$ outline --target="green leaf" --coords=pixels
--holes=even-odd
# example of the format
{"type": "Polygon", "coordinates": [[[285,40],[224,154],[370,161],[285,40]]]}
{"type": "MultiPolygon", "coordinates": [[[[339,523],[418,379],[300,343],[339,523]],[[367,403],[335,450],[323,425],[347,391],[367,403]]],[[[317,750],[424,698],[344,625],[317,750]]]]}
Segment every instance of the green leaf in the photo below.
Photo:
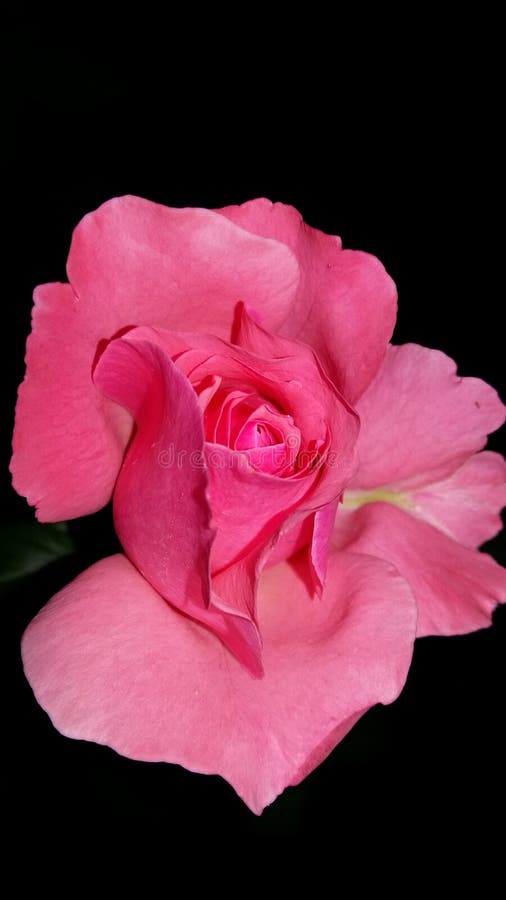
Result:
{"type": "Polygon", "coordinates": [[[73,553],[76,549],[70,536],[67,523],[43,524],[33,521],[0,525],[0,584],[4,584],[34,573],[50,563],[73,553]]]}

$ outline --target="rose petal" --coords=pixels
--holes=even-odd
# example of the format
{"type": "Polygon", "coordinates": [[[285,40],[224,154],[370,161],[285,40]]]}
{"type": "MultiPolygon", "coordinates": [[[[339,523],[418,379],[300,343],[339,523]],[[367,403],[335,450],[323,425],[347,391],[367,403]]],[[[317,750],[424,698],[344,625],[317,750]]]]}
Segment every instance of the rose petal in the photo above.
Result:
{"type": "Polygon", "coordinates": [[[486,435],[499,427],[504,420],[504,407],[494,389],[479,379],[457,377],[455,363],[443,353],[413,344],[389,347],[384,365],[357,407],[362,423],[358,444],[360,467],[349,487],[367,489],[383,485],[406,483],[410,487],[428,484],[452,474],[469,456],[482,448],[486,442],[486,435]]]}
{"type": "Polygon", "coordinates": [[[242,615],[245,620],[249,619],[257,625],[256,602],[259,575],[263,567],[269,544],[263,547],[256,547],[249,553],[244,556],[235,564],[230,566],[212,577],[213,604],[219,609],[225,612],[242,615]]]}
{"type": "Polygon", "coordinates": [[[267,565],[271,566],[288,559],[298,553],[298,572],[306,585],[311,596],[321,597],[325,584],[329,554],[331,550],[334,524],[339,503],[337,499],[299,522],[296,526],[282,532],[280,537],[269,552],[267,560],[267,565]]]}
{"type": "Polygon", "coordinates": [[[92,384],[91,373],[96,346],[88,334],[88,325],[83,323],[82,307],[69,284],[47,284],[35,289],[32,331],[27,343],[25,379],[19,388],[11,467],[15,489],[37,508],[37,518],[41,521],[63,520],[95,512],[109,501],[133,422],[128,414],[100,394],[92,384]]]}
{"type": "Polygon", "coordinates": [[[314,527],[314,514],[310,514],[306,518],[299,522],[293,527],[282,528],[280,534],[277,538],[275,543],[269,553],[267,565],[275,565],[288,559],[312,543],[314,527]]]}
{"type": "Polygon", "coordinates": [[[417,490],[412,495],[414,505],[411,512],[438,528],[461,543],[474,549],[495,536],[503,527],[499,513],[506,504],[506,460],[499,454],[487,450],[472,457],[459,468],[448,478],[417,490]]]}
{"type": "Polygon", "coordinates": [[[209,494],[216,534],[212,549],[211,563],[213,575],[237,561],[255,548],[260,548],[271,540],[293,511],[297,510],[306,497],[310,500],[314,487],[316,476],[300,479],[282,478],[254,470],[244,454],[219,445],[206,444],[205,456],[209,480],[209,494]]]}
{"type": "Polygon", "coordinates": [[[131,561],[158,591],[181,609],[195,605],[206,608],[209,604],[209,555],[214,533],[210,526],[211,512],[206,498],[207,478],[202,458],[204,440],[201,414],[196,395],[188,381],[160,349],[147,342],[120,339],[111,342],[99,360],[94,372],[94,382],[106,396],[125,407],[135,417],[137,428],[120,471],[114,494],[114,514],[117,533],[131,561]],[[171,454],[172,465],[166,465],[167,459],[162,453],[171,454]],[[192,455],[200,461],[200,465],[192,464],[192,455]]]}
{"type": "Polygon", "coordinates": [[[314,575],[315,585],[316,591],[320,596],[324,588],[326,578],[328,561],[336,513],[338,508],[339,500],[337,499],[316,512],[314,516],[313,530],[310,553],[310,561],[314,575]]]}
{"type": "Polygon", "coordinates": [[[68,263],[69,280],[81,300],[107,320],[107,327],[102,327],[102,337],[111,334],[111,328],[134,324],[178,330],[207,332],[229,339],[235,303],[241,299],[256,306],[276,326],[288,314],[298,283],[299,273],[297,261],[290,250],[278,242],[257,237],[227,221],[224,217],[210,210],[196,208],[174,209],[132,196],[124,196],[110,200],[83,218],[74,232],[68,263]]]}
{"type": "Polygon", "coordinates": [[[425,522],[415,518],[407,512],[389,503],[377,502],[365,505],[353,512],[340,509],[337,514],[333,542],[335,547],[373,555],[392,563],[410,585],[415,596],[419,611],[417,636],[464,634],[489,625],[493,611],[498,602],[506,601],[506,571],[488,555],[463,546],[425,522]]]}
{"type": "MultiPolygon", "coordinates": [[[[327,235],[306,225],[297,211],[291,207],[259,198],[239,206],[225,207],[220,213],[255,234],[273,238],[291,248],[298,260],[301,274],[296,301],[281,326],[274,328],[269,316],[261,317],[267,327],[291,338],[299,338],[314,348],[339,390],[352,403],[364,392],[381,365],[396,320],[396,290],[393,282],[378,259],[366,253],[341,249],[340,239],[327,235]]],[[[252,306],[259,308],[253,300],[252,306]]]]}
{"type": "Polygon", "coordinates": [[[260,642],[255,623],[245,620],[242,608],[233,620],[210,605],[209,559],[214,532],[210,525],[210,512],[206,495],[208,484],[203,455],[204,440],[202,418],[197,396],[185,376],[181,374],[161,348],[143,340],[130,337],[112,341],[101,356],[94,371],[94,382],[107,396],[126,407],[136,419],[137,429],[128,450],[117,481],[114,496],[114,518],[118,536],[129,558],[154,588],[174,606],[211,628],[250,670],[260,671],[260,642]]]}
{"type": "Polygon", "coordinates": [[[252,810],[258,813],[288,785],[298,783],[326,756],[362,713],[377,702],[391,703],[403,685],[411,655],[415,624],[414,604],[409,588],[393,569],[377,559],[345,554],[332,558],[327,590],[322,603],[309,603],[301,581],[285,563],[263,574],[259,614],[265,639],[265,678],[254,681],[209,633],[169,607],[121,554],[98,562],[53,598],[27,629],[22,643],[25,671],[38,700],[64,735],[106,744],[127,756],[142,760],[175,762],[197,772],[218,773],[228,780],[252,810]]]}

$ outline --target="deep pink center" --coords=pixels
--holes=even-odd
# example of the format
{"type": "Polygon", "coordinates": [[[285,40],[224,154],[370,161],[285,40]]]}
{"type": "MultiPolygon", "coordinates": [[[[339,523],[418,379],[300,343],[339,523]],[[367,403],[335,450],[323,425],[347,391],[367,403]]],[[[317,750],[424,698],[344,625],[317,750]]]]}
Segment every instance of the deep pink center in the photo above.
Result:
{"type": "Polygon", "coordinates": [[[301,445],[301,435],[291,416],[278,408],[276,404],[252,391],[234,386],[224,387],[215,382],[214,386],[204,385],[196,387],[203,404],[205,436],[208,442],[224,445],[232,449],[245,453],[252,468],[267,473],[285,477],[294,473],[297,456],[301,445]]]}

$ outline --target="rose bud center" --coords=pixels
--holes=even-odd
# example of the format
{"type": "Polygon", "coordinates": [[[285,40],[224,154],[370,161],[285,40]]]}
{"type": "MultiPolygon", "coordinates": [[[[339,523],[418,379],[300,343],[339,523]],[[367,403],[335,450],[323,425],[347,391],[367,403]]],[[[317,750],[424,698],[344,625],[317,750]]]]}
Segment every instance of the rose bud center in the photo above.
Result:
{"type": "Polygon", "coordinates": [[[252,469],[283,477],[293,474],[301,442],[301,435],[291,416],[283,411],[273,401],[247,389],[232,387],[219,387],[211,398],[204,412],[204,424],[206,440],[210,443],[220,444],[245,454],[252,469]]]}

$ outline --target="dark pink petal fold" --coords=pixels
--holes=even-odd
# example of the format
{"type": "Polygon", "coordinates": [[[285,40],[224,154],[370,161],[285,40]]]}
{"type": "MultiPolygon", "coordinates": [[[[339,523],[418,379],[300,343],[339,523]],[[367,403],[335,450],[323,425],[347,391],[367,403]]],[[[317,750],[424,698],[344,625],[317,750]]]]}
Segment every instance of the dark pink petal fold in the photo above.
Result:
{"type": "Polygon", "coordinates": [[[362,423],[357,446],[361,464],[349,487],[369,489],[384,485],[403,485],[413,487],[433,483],[449,476],[470,456],[484,447],[487,435],[501,426],[505,417],[505,409],[496,391],[482,380],[469,377],[461,378],[456,373],[456,364],[442,352],[413,344],[389,347],[385,361],[379,373],[356,407],[362,423]]]}
{"type": "Polygon", "coordinates": [[[311,566],[315,579],[315,586],[317,594],[321,594],[324,587],[327,573],[328,556],[330,551],[331,542],[336,514],[339,503],[339,498],[320,509],[314,515],[313,530],[311,541],[310,558],[311,566]]]}
{"type": "Polygon", "coordinates": [[[333,539],[335,547],[376,556],[391,563],[410,584],[419,609],[417,636],[464,634],[489,625],[493,611],[497,604],[506,600],[506,571],[487,554],[463,546],[431,525],[390,503],[375,502],[366,504],[353,513],[342,509],[337,514],[333,539]]]}
{"type": "MultiPolygon", "coordinates": [[[[379,369],[395,323],[397,306],[395,285],[379,261],[367,253],[342,249],[340,239],[323,233],[305,224],[297,211],[292,207],[258,198],[242,205],[223,208],[220,213],[254,234],[272,238],[291,249],[299,262],[300,278],[295,301],[280,327],[275,329],[287,337],[298,338],[313,347],[340,391],[352,404],[363,393],[379,369]]],[[[261,323],[273,330],[274,323],[266,317],[261,323]]]]}
{"type": "Polygon", "coordinates": [[[204,443],[202,416],[197,396],[191,385],[161,348],[145,340],[136,340],[130,337],[111,341],[100,358],[94,372],[94,381],[103,393],[128,409],[135,418],[137,427],[126,454],[114,491],[114,515],[116,530],[128,557],[152,586],[174,606],[211,628],[248,667],[257,674],[261,671],[259,634],[255,625],[244,612],[240,603],[234,604],[234,596],[229,605],[230,616],[211,605],[210,556],[214,533],[207,497],[208,482],[203,453],[204,443]]]}
{"type": "Polygon", "coordinates": [[[210,525],[211,513],[206,495],[207,476],[202,460],[204,441],[202,418],[197,397],[190,384],[161,349],[145,341],[116,339],[108,345],[97,364],[94,373],[94,382],[105,395],[127,409],[135,419],[137,427],[124,459],[114,491],[114,517],[117,534],[129,558],[155,589],[181,609],[209,606],[210,596],[209,559],[214,533],[210,525]],[[169,450],[173,464],[166,465],[169,450]],[[193,458],[200,458],[200,465],[192,464],[193,458]]]}
{"type": "Polygon", "coordinates": [[[304,586],[288,563],[278,565],[262,575],[259,597],[259,619],[264,639],[265,678],[254,680],[212,634],[171,608],[123,556],[113,556],[94,565],[52,599],[27,629],[23,641],[24,669],[38,700],[62,734],[109,745],[127,757],[151,761],[162,760],[180,764],[193,771],[223,775],[256,814],[269,804],[288,785],[298,783],[328,754],[364,711],[377,702],[390,703],[402,689],[410,659],[415,628],[415,607],[409,587],[392,567],[375,558],[343,553],[331,558],[327,586],[321,603],[310,603],[304,586]]]}

